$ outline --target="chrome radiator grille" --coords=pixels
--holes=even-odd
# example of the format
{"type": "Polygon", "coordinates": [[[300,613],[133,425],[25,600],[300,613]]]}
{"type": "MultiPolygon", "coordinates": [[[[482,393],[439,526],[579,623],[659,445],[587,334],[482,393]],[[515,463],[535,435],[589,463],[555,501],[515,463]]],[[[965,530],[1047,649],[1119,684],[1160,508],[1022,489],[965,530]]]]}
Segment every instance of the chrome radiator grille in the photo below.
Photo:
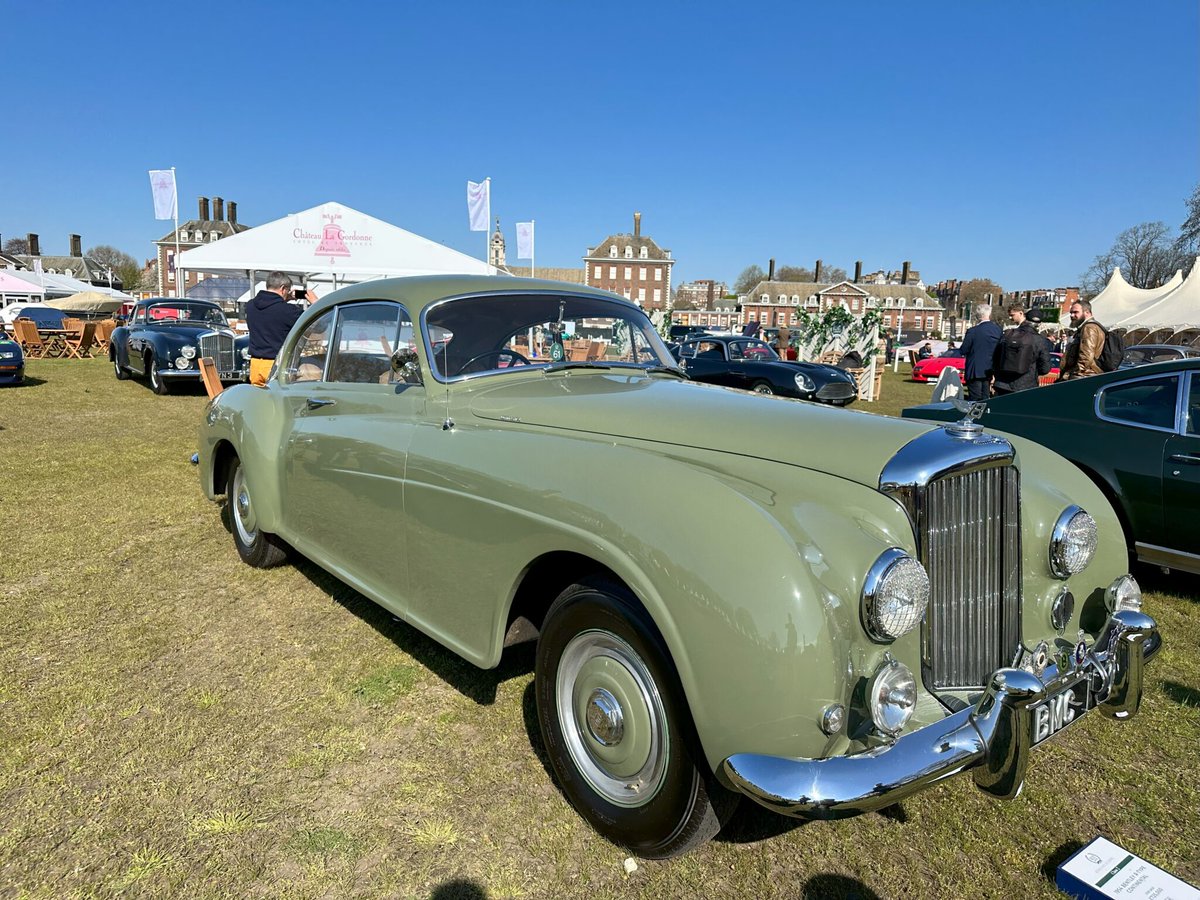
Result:
{"type": "Polygon", "coordinates": [[[1018,469],[1004,465],[950,476],[931,482],[926,489],[922,551],[931,582],[931,597],[925,626],[926,660],[934,689],[980,688],[995,669],[1011,664],[1019,638],[1020,562],[1020,490],[1018,469]]]}
{"type": "Polygon", "coordinates": [[[222,373],[234,371],[239,368],[235,356],[234,339],[232,335],[219,333],[201,335],[199,342],[199,357],[207,356],[212,358],[218,371],[222,373]]]}

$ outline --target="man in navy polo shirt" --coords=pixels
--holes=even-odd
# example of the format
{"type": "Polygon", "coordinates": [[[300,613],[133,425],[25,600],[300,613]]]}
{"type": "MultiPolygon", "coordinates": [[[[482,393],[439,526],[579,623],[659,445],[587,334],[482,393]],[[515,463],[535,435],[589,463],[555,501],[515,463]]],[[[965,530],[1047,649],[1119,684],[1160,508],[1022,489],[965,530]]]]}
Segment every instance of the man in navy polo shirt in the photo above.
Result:
{"type": "MultiPolygon", "coordinates": [[[[288,275],[275,271],[267,276],[265,287],[247,304],[246,319],[249,332],[250,370],[250,383],[259,386],[265,386],[270,370],[289,331],[301,314],[301,308],[289,301],[295,298],[292,281],[288,275]]],[[[316,301],[315,292],[308,291],[309,301],[316,301]]]]}

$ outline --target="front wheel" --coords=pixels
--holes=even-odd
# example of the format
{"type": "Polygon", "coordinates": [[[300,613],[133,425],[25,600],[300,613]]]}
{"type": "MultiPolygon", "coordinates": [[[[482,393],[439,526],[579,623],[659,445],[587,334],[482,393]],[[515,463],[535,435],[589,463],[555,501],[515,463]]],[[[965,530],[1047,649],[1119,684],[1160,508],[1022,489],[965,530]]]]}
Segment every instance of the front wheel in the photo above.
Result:
{"type": "Polygon", "coordinates": [[[766,395],[773,395],[775,392],[771,385],[765,381],[758,381],[753,384],[751,389],[754,393],[766,395]]]}
{"type": "Polygon", "coordinates": [[[535,684],[539,722],[549,758],[566,797],[600,834],[646,858],[667,858],[687,852],[716,835],[738,800],[718,785],[706,769],[682,690],[661,637],[645,611],[624,588],[597,580],[573,585],[561,594],[549,610],[538,643],[535,684]]]}
{"type": "Polygon", "coordinates": [[[258,528],[255,507],[245,476],[244,468],[239,460],[235,460],[231,471],[227,489],[227,501],[234,540],[239,554],[243,561],[256,568],[267,568],[279,565],[286,560],[286,550],[279,538],[258,528]]]}
{"type": "Polygon", "coordinates": [[[112,355],[112,360],[114,367],[114,372],[117,380],[126,380],[130,377],[129,373],[120,363],[115,353],[112,355]]]}
{"type": "Polygon", "coordinates": [[[170,387],[168,379],[164,378],[161,373],[159,363],[157,357],[152,354],[148,354],[147,359],[147,370],[149,374],[150,384],[155,393],[159,395],[166,395],[170,393],[170,387]]]}

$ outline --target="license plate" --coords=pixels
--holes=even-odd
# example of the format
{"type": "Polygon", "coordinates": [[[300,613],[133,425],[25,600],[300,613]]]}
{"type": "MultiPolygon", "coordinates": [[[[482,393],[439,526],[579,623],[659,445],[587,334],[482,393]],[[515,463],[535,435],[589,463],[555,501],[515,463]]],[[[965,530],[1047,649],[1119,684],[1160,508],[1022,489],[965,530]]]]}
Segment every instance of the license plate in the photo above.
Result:
{"type": "Polygon", "coordinates": [[[1032,744],[1036,745],[1056,734],[1081,717],[1095,705],[1095,699],[1090,687],[1090,679],[1082,677],[1032,707],[1032,744]]]}

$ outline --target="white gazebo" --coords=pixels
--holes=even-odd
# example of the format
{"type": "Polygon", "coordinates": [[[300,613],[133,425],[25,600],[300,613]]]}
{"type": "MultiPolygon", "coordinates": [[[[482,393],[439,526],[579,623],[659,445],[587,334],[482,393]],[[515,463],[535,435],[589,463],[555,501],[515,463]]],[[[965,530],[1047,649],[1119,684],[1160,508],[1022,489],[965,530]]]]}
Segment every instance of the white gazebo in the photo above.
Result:
{"type": "Polygon", "coordinates": [[[328,202],[181,253],[180,268],[185,271],[250,276],[252,287],[260,274],[278,270],[300,278],[304,283],[325,283],[335,288],[341,285],[387,277],[441,274],[497,274],[498,270],[480,260],[336,202],[328,202]]]}
{"type": "Polygon", "coordinates": [[[1095,317],[1107,326],[1113,326],[1150,307],[1180,286],[1183,281],[1182,273],[1178,270],[1169,280],[1159,287],[1146,289],[1134,287],[1125,280],[1119,267],[1116,267],[1106,286],[1091,302],[1095,317]]]}
{"type": "Polygon", "coordinates": [[[1140,308],[1125,318],[1112,323],[1113,327],[1125,328],[1127,343],[1194,343],[1197,330],[1200,326],[1200,257],[1182,283],[1150,305],[1140,308]]]}

